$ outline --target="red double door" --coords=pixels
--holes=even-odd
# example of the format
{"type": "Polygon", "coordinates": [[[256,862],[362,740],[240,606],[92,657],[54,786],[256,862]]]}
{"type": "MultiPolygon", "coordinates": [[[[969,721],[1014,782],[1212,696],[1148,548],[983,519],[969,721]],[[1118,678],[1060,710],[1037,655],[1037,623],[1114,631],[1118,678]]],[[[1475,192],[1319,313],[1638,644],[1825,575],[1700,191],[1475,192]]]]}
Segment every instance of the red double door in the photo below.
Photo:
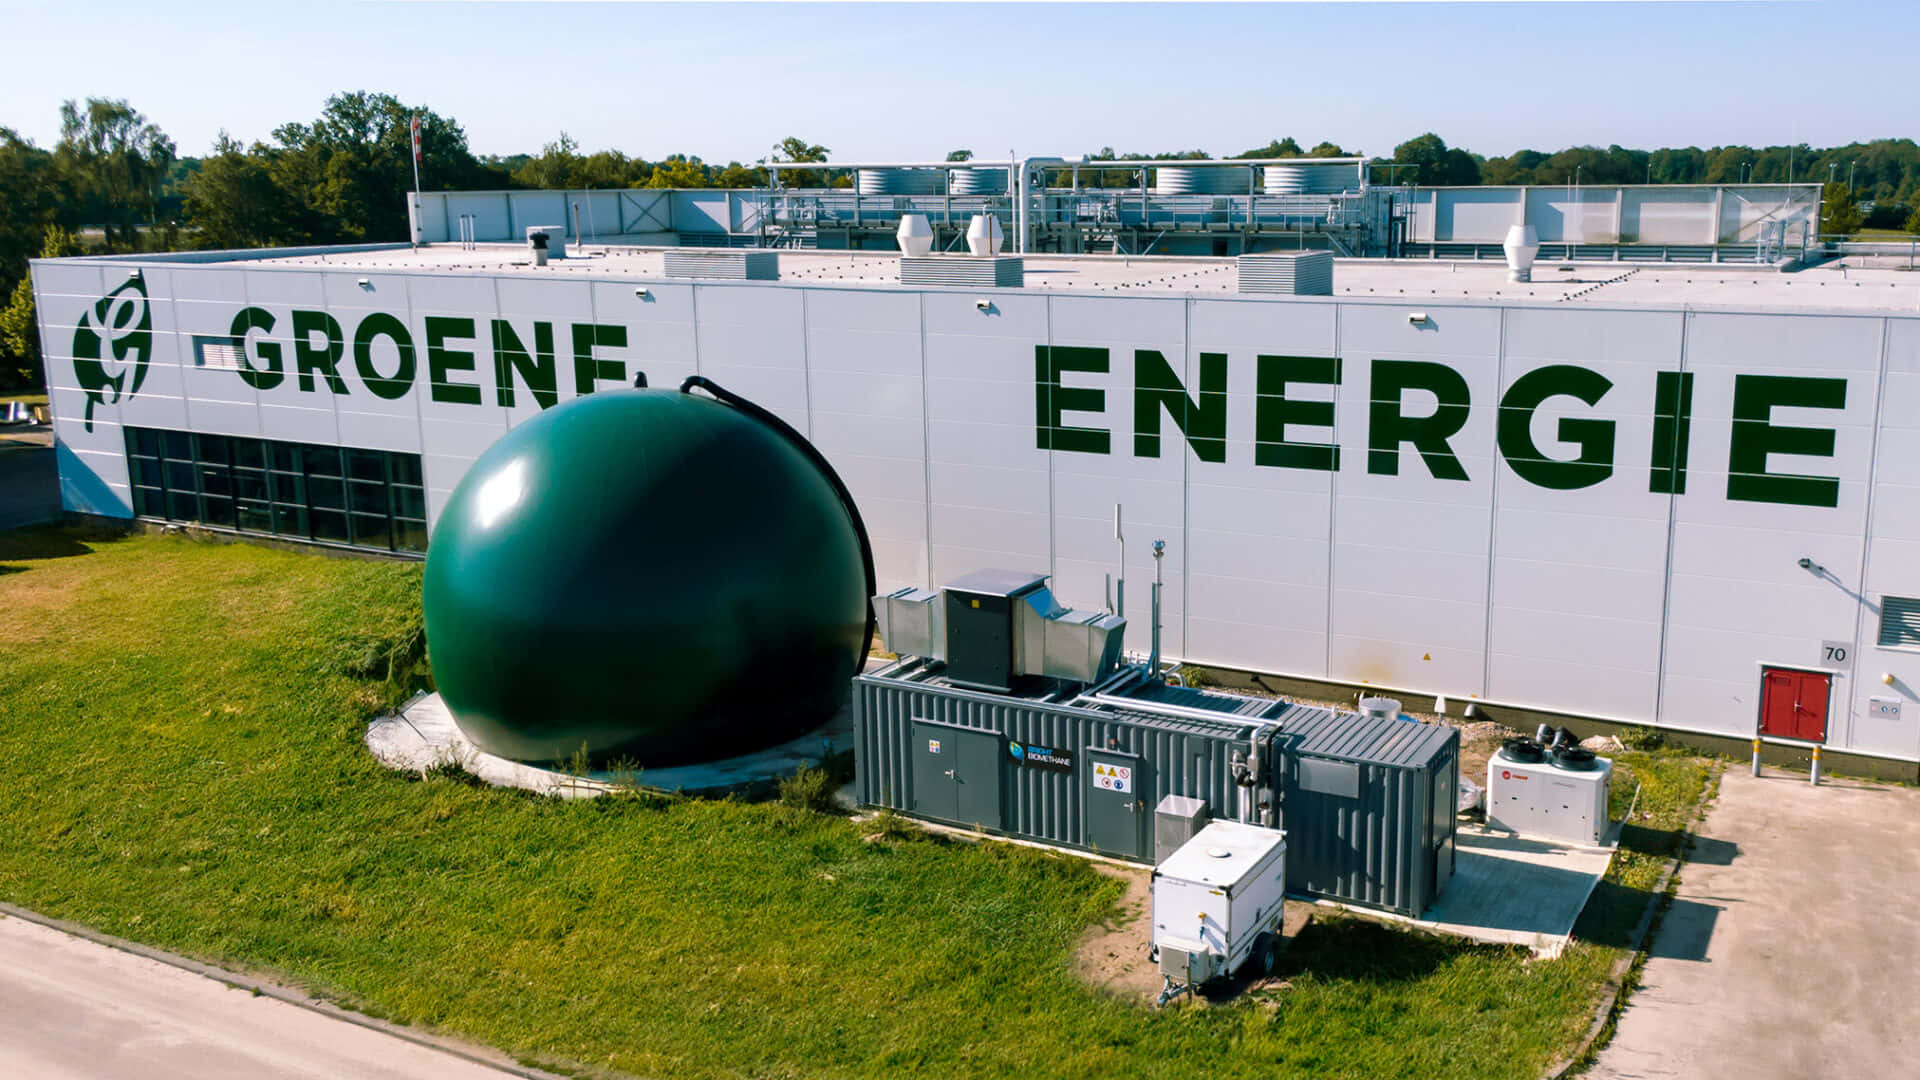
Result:
{"type": "Polygon", "coordinates": [[[1824,744],[1832,676],[1828,673],[1781,668],[1764,668],[1760,716],[1761,734],[1824,744]]]}

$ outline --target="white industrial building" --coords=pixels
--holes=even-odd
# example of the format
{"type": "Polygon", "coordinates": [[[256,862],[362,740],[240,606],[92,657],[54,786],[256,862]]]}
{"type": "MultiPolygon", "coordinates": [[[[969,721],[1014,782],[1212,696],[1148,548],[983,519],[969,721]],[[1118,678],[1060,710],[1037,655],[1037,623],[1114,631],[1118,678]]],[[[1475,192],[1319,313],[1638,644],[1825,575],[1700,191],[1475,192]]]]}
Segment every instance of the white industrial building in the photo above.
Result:
{"type": "Polygon", "coordinates": [[[1920,280],[1903,270],[1839,263],[1787,274],[1772,267],[1544,261],[1517,283],[1498,262],[1340,259],[1327,296],[1246,291],[1233,258],[1024,254],[1016,284],[903,286],[896,252],[786,250],[752,265],[718,250],[688,262],[670,248],[588,243],[537,267],[524,244],[492,243],[472,238],[424,245],[40,260],[33,265],[67,510],[175,520],[321,542],[415,552],[466,468],[509,427],[575,395],[702,374],[773,409],[821,447],[851,488],[873,537],[881,589],[937,585],[984,566],[1044,570],[1065,597],[1108,596],[1120,503],[1137,623],[1154,569],[1149,541],[1165,539],[1165,653],[1194,663],[1745,738],[1764,714],[1769,737],[1897,763],[1920,755],[1920,280]]]}

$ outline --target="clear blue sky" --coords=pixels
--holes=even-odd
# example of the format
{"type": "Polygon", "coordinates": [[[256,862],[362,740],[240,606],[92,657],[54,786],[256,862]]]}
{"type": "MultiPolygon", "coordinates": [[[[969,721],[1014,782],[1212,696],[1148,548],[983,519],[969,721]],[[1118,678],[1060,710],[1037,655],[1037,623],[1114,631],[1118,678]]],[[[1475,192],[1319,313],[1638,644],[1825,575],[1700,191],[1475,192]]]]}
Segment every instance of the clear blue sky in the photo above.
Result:
{"type": "Polygon", "coordinates": [[[204,154],[221,128],[246,141],[266,138],[277,124],[314,118],[331,92],[381,89],[459,120],[477,154],[535,151],[564,128],[588,150],[612,147],[647,159],[684,151],[711,161],[752,160],[789,133],[830,147],[839,160],[928,158],[964,146],[983,156],[1200,148],[1221,156],[1289,134],[1308,146],[1324,138],[1379,155],[1424,130],[1483,155],[1573,145],[1837,144],[1856,139],[1920,135],[1920,106],[1909,53],[1920,36],[1920,5],[1907,0],[1756,3],[838,5],[162,3],[0,2],[6,58],[0,65],[0,122],[47,146],[57,139],[59,102],[89,96],[125,97],[172,135],[184,154],[204,154]]]}

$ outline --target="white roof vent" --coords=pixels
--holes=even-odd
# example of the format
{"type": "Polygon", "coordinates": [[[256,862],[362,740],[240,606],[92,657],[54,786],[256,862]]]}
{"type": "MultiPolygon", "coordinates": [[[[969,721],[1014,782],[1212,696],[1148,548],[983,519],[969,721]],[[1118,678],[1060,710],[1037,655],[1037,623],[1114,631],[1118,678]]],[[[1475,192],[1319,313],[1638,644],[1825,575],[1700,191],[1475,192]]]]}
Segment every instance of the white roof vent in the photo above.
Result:
{"type": "Polygon", "coordinates": [[[1503,247],[1509,271],[1508,280],[1514,282],[1531,282],[1531,271],[1538,254],[1540,243],[1537,231],[1532,225],[1517,225],[1509,227],[1503,247]]]}
{"type": "Polygon", "coordinates": [[[967,230],[966,237],[969,250],[974,257],[987,258],[998,255],[1004,243],[1004,233],[996,215],[978,214],[973,217],[967,230]]]}
{"type": "Polygon", "coordinates": [[[904,255],[915,257],[925,256],[930,253],[934,240],[934,235],[926,215],[919,213],[907,213],[902,215],[896,236],[900,249],[904,255]]]}

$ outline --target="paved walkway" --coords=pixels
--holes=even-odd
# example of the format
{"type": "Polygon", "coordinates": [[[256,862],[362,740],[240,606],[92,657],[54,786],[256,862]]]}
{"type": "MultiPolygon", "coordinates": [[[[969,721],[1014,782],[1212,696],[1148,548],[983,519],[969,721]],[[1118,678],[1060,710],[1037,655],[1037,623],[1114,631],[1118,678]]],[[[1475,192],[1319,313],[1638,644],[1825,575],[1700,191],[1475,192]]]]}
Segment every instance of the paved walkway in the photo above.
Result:
{"type": "Polygon", "coordinates": [[[1920,791],[1840,781],[1813,788],[1803,776],[1772,772],[1757,781],[1742,769],[1730,769],[1649,954],[1641,983],[1589,1077],[1690,1080],[1913,1076],[1920,1060],[1920,791]]]}
{"type": "Polygon", "coordinates": [[[521,1073],[498,1070],[385,1033],[221,983],[175,967],[69,935],[19,918],[0,916],[0,1076],[55,1080],[294,1080],[501,1080],[521,1073]]]}

